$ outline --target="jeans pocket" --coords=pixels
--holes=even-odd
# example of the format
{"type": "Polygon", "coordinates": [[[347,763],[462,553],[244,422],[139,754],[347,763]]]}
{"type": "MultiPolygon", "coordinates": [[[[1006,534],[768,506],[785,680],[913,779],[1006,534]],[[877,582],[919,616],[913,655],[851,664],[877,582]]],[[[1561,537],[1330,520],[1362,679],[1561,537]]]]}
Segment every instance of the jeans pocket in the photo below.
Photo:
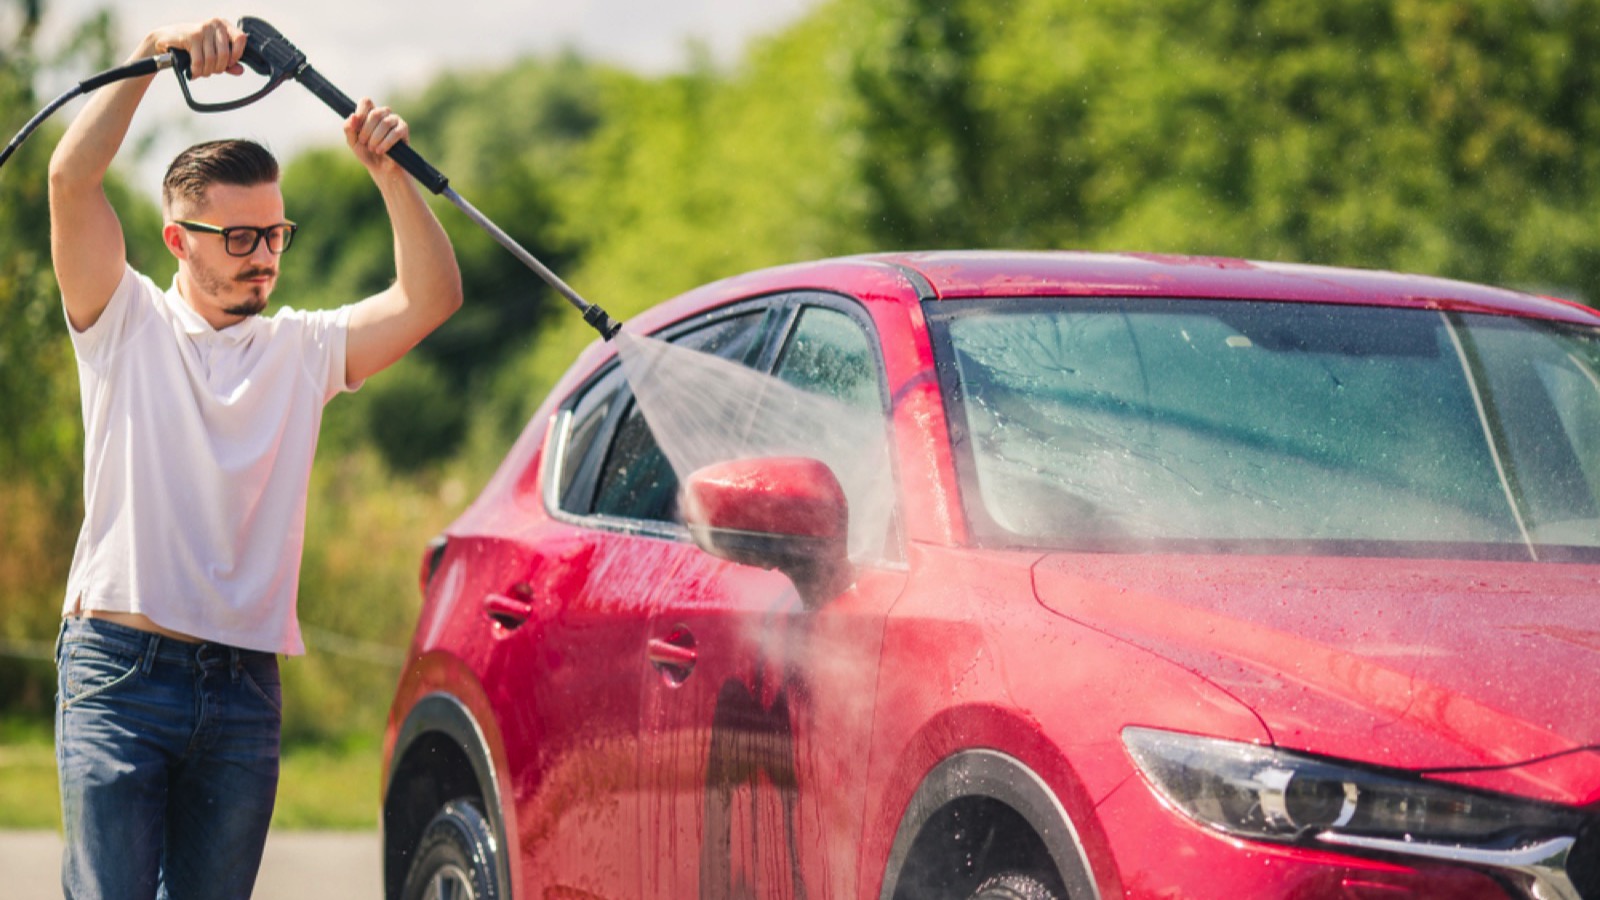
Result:
{"type": "Polygon", "coordinates": [[[60,692],[62,708],[67,708],[112,690],[134,678],[139,673],[140,657],[109,651],[92,644],[70,643],[64,647],[64,660],[60,674],[60,692]]]}
{"type": "Polygon", "coordinates": [[[282,715],[282,694],[281,681],[275,672],[252,672],[250,666],[246,666],[241,669],[243,681],[254,694],[267,704],[278,714],[282,715]]]}

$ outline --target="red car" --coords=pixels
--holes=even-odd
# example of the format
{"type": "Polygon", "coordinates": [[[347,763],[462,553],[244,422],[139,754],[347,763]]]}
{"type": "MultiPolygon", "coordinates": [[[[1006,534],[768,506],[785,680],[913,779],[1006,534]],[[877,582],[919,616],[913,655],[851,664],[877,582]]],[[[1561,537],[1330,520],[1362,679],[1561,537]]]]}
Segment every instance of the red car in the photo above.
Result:
{"type": "Polygon", "coordinates": [[[660,898],[1600,898],[1600,314],[1564,301],[1425,277],[1222,259],[1059,253],[926,253],[839,259],[756,272],[695,290],[636,319],[615,342],[591,346],[542,406],[481,496],[425,555],[423,607],[387,729],[383,824],[389,897],[660,898]]]}

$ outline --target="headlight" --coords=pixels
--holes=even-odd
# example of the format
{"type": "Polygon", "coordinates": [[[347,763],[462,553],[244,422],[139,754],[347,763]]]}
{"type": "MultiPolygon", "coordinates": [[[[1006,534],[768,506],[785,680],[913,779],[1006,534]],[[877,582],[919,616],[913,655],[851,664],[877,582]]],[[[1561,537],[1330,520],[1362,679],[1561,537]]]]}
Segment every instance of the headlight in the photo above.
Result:
{"type": "Polygon", "coordinates": [[[1577,835],[1586,822],[1584,815],[1563,807],[1428,782],[1407,773],[1381,770],[1254,745],[1130,726],[1122,732],[1125,745],[1146,779],[1169,805],[1194,820],[1236,837],[1283,842],[1313,839],[1344,845],[1429,844],[1504,850],[1577,835]],[[1343,838],[1378,840],[1367,843],[1343,838]]]}

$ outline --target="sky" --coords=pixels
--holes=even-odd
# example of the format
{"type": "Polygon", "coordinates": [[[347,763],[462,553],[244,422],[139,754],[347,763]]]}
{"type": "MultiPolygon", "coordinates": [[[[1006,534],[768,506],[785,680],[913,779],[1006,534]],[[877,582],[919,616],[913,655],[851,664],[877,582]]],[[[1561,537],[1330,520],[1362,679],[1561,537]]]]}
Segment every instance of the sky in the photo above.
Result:
{"type": "MultiPolygon", "coordinates": [[[[244,9],[186,0],[122,0],[114,4],[124,53],[130,55],[142,35],[157,26],[218,16],[232,21],[249,14],[270,23],[305,54],[311,66],[355,100],[368,94],[382,104],[403,90],[423,85],[442,70],[490,68],[526,55],[550,55],[570,47],[588,57],[653,75],[683,68],[692,42],[706,46],[719,63],[735,62],[749,39],[784,28],[817,4],[819,0],[452,0],[441,2],[403,0],[259,0],[244,9]]],[[[236,112],[202,115],[185,107],[175,77],[164,71],[155,81],[136,118],[121,162],[140,188],[154,196],[167,162],[181,149],[200,140],[237,136],[259,140],[285,160],[307,146],[342,142],[339,116],[298,85],[286,84],[259,103],[236,112]]],[[[105,0],[47,0],[38,44],[43,52],[59,44],[70,27],[109,3],[105,0]]],[[[195,85],[202,99],[224,100],[253,91],[262,81],[252,74],[195,85]]],[[[65,89],[86,72],[40,87],[41,100],[65,89]]],[[[83,106],[79,99],[57,114],[65,122],[83,106]]],[[[413,135],[413,141],[426,156],[426,136],[413,135]]]]}

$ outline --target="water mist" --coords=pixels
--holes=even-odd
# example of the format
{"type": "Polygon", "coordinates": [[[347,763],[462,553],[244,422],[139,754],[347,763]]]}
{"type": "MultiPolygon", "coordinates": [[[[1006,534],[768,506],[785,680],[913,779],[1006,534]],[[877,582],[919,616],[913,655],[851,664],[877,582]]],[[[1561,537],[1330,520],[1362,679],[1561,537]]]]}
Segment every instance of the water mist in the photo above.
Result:
{"type": "Polygon", "coordinates": [[[651,338],[625,333],[614,338],[623,369],[651,431],[680,481],[706,465],[730,460],[776,456],[804,456],[829,465],[846,493],[850,511],[850,554],[858,560],[880,557],[889,531],[896,495],[887,450],[887,424],[881,410],[868,410],[799,389],[774,376],[758,372],[729,360],[651,338]]]}

